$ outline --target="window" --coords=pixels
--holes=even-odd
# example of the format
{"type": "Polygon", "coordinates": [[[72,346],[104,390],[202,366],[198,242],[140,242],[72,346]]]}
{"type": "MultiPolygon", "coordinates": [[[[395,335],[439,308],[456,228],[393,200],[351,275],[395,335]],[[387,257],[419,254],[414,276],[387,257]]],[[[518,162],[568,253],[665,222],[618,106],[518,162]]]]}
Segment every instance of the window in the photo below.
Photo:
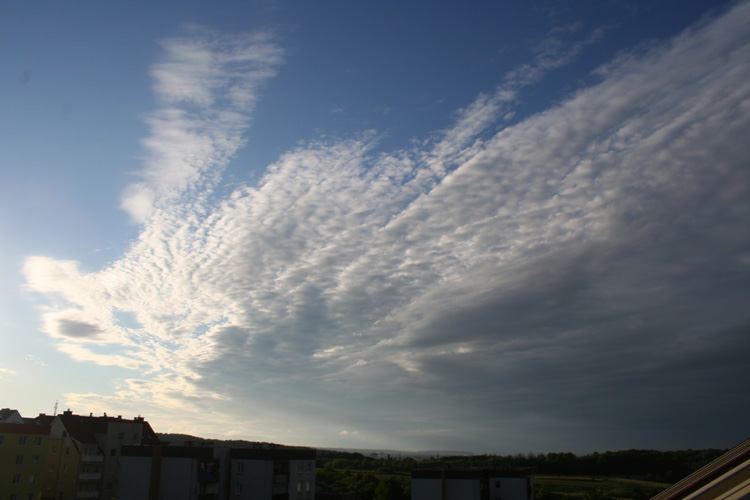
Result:
{"type": "Polygon", "coordinates": [[[67,473],[68,468],[67,464],[65,465],[63,465],[63,473],[67,473]]]}
{"type": "Polygon", "coordinates": [[[29,475],[28,483],[34,485],[32,484],[36,484],[37,477],[35,473],[34,475],[33,473],[29,475]]]}
{"type": "Polygon", "coordinates": [[[4,436],[2,435],[0,435],[0,445],[3,445],[4,441],[4,436]]]}
{"type": "Polygon", "coordinates": [[[16,485],[21,483],[21,475],[19,474],[14,474],[12,480],[12,484],[16,485]]]}
{"type": "Polygon", "coordinates": [[[133,441],[137,441],[138,439],[138,433],[133,433],[133,441]]]}
{"type": "Polygon", "coordinates": [[[32,465],[39,465],[40,460],[40,456],[38,455],[36,455],[32,457],[32,465]]]}
{"type": "Polygon", "coordinates": [[[125,434],[124,432],[123,432],[119,432],[118,435],[118,439],[122,440],[123,438],[124,440],[125,434]]]}
{"type": "Polygon", "coordinates": [[[35,496],[35,494],[33,493],[29,493],[27,497],[27,500],[34,500],[35,496]]]}
{"type": "Polygon", "coordinates": [[[52,454],[56,454],[57,452],[57,447],[54,446],[50,448],[52,449],[50,450],[52,454]]]}
{"type": "Polygon", "coordinates": [[[42,439],[41,437],[37,437],[36,439],[35,437],[35,446],[38,447],[42,446],[42,439]]]}
{"type": "Polygon", "coordinates": [[[17,495],[15,494],[11,494],[9,498],[9,500],[17,500],[17,495]]]}
{"type": "Polygon", "coordinates": [[[243,473],[244,471],[244,462],[238,462],[237,465],[237,473],[243,473]]]}
{"type": "Polygon", "coordinates": [[[500,480],[495,480],[495,488],[499,488],[501,487],[501,483],[500,480]]]}
{"type": "Polygon", "coordinates": [[[66,450],[65,455],[69,455],[70,453],[70,447],[67,447],[66,450]]]}
{"type": "Polygon", "coordinates": [[[15,460],[16,465],[23,465],[24,461],[24,456],[22,455],[18,455],[20,456],[16,456],[16,462],[15,460]]]}
{"type": "Polygon", "coordinates": [[[67,437],[67,432],[65,431],[62,432],[62,437],[65,438],[67,437]]]}
{"type": "Polygon", "coordinates": [[[300,493],[302,492],[302,481],[298,481],[297,486],[297,492],[300,493]]]}
{"type": "Polygon", "coordinates": [[[25,446],[27,442],[27,437],[25,436],[20,436],[19,439],[19,446],[25,446]]]}
{"type": "Polygon", "coordinates": [[[311,472],[311,463],[308,463],[307,466],[307,471],[310,472],[311,472]]]}
{"type": "Polygon", "coordinates": [[[242,494],[242,483],[236,483],[235,486],[235,495],[239,495],[242,494]]]}
{"type": "Polygon", "coordinates": [[[107,490],[112,490],[113,488],[113,484],[112,482],[108,482],[107,485],[107,490]]]}
{"type": "Polygon", "coordinates": [[[309,480],[307,481],[306,482],[306,491],[309,492],[311,491],[311,484],[309,480]]]}

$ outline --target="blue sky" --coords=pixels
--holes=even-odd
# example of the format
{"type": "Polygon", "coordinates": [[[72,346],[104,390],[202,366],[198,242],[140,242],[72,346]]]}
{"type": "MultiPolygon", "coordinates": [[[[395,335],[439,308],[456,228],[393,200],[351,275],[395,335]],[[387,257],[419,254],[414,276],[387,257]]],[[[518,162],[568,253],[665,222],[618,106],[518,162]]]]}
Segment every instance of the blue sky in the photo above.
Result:
{"type": "Polygon", "coordinates": [[[419,2],[222,2],[139,2],[0,2],[0,11],[0,194],[0,392],[3,403],[29,416],[61,406],[79,412],[144,415],[157,430],[315,446],[507,453],[652,448],[729,447],[747,438],[750,275],[750,145],[749,2],[419,2]]]}

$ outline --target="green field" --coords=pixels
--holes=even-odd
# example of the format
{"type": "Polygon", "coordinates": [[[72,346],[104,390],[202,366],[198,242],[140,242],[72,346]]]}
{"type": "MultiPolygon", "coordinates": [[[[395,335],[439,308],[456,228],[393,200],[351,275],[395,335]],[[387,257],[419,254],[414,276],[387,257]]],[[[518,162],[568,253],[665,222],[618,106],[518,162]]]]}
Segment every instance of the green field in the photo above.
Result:
{"type": "Polygon", "coordinates": [[[630,500],[647,500],[669,486],[669,484],[632,479],[612,477],[588,476],[558,476],[534,475],[534,494],[535,500],[572,500],[576,499],[591,500],[605,499],[630,500]]]}

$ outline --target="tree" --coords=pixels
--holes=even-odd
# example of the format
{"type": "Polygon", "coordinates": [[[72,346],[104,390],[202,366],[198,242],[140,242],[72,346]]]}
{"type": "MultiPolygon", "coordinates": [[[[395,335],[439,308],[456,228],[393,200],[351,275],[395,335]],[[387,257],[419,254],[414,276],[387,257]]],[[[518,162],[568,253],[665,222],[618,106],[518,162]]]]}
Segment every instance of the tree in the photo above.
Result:
{"type": "Polygon", "coordinates": [[[388,477],[388,478],[381,480],[375,490],[374,500],[409,500],[409,496],[403,486],[402,482],[392,477],[388,477]]]}

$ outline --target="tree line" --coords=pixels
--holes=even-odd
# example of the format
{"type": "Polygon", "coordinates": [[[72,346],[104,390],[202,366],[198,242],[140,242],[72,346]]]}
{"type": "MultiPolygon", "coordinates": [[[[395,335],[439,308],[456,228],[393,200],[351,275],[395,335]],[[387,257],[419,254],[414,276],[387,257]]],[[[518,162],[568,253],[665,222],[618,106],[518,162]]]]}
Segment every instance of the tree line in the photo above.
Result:
{"type": "Polygon", "coordinates": [[[631,449],[620,451],[576,455],[570,452],[537,454],[451,456],[435,457],[419,460],[409,457],[403,458],[390,456],[377,458],[358,453],[323,450],[317,450],[317,479],[335,487],[358,492],[361,500],[376,500],[388,498],[396,500],[409,498],[411,470],[420,468],[513,466],[518,467],[531,467],[533,473],[543,475],[612,476],[636,478],[663,483],[674,483],[718,457],[726,451],[714,449],[702,450],[664,451],[631,449]]]}

